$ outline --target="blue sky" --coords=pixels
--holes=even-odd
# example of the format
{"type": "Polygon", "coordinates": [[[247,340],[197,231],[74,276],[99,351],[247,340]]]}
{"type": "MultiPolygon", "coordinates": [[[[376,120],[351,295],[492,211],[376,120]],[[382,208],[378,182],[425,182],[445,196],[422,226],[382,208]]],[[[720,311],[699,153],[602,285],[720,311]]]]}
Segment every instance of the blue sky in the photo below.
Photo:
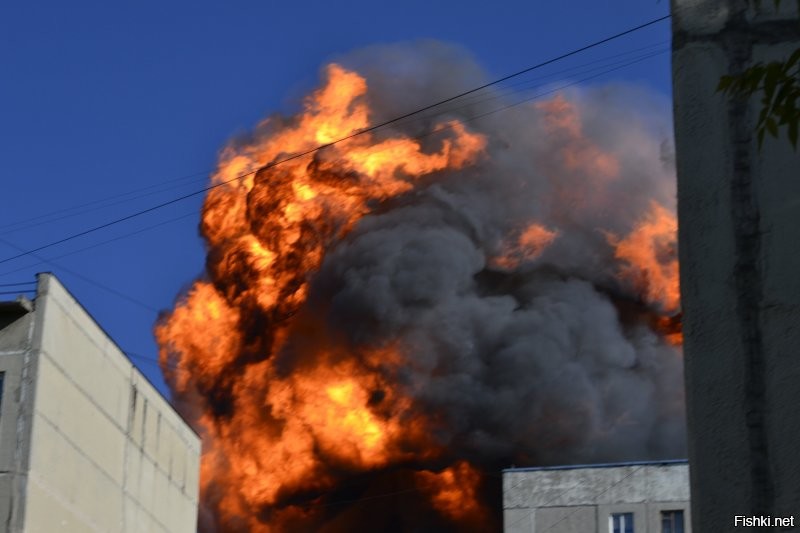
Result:
{"type": "MultiPolygon", "coordinates": [[[[669,13],[667,0],[596,2],[472,2],[468,1],[340,2],[170,1],[172,2],[45,1],[4,3],[0,8],[0,206],[0,239],[28,250],[201,188],[221,146],[232,136],[246,131],[271,112],[294,110],[304,94],[317,83],[321,66],[339,56],[367,45],[430,38],[457,44],[470,51],[493,79],[669,13]]],[[[166,391],[154,360],[158,351],[151,333],[158,309],[170,309],[176,295],[203,271],[204,252],[197,228],[201,196],[37,253],[55,264],[44,264],[30,256],[0,263],[0,284],[32,280],[37,271],[53,271],[123,349],[143,356],[133,360],[162,391],[166,391]]],[[[662,95],[670,96],[669,54],[665,53],[590,82],[622,81],[642,85],[662,95]]],[[[670,40],[669,22],[665,22],[573,59],[572,66],[670,40]]],[[[0,262],[19,251],[0,242],[0,262]]]]}

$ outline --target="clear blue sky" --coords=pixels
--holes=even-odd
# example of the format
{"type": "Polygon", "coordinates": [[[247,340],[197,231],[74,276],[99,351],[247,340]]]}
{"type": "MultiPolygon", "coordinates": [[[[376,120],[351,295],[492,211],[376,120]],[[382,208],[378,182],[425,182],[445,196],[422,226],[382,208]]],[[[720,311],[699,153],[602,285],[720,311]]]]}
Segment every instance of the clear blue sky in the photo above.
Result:
{"type": "MultiPolygon", "coordinates": [[[[494,79],[668,13],[668,1],[638,0],[555,2],[512,1],[495,3],[464,1],[345,2],[153,1],[126,2],[46,0],[35,2],[4,2],[0,9],[0,237],[27,250],[200,188],[220,149],[231,136],[246,131],[272,111],[292,111],[303,94],[316,84],[321,66],[340,55],[367,45],[430,38],[458,44],[469,50],[494,79]],[[117,205],[84,208],[79,216],[19,222],[149,186],[159,187],[114,200],[117,205]],[[174,180],[198,172],[193,180],[174,180]]],[[[170,308],[177,293],[203,270],[204,252],[197,231],[200,196],[148,215],[40,252],[42,258],[54,258],[172,219],[161,226],[43,264],[30,256],[0,264],[0,284],[31,280],[37,271],[53,271],[122,348],[155,360],[158,351],[151,333],[157,310],[170,308]],[[140,306],[71,274],[70,270],[145,304],[140,306]]],[[[663,54],[593,82],[613,80],[642,84],[661,94],[670,95],[669,54],[663,54]]],[[[669,40],[669,22],[663,22],[617,43],[579,56],[572,65],[669,40]]],[[[166,391],[157,366],[146,358],[133,360],[162,391],[166,391]]],[[[0,260],[19,253],[0,243],[0,260]]]]}

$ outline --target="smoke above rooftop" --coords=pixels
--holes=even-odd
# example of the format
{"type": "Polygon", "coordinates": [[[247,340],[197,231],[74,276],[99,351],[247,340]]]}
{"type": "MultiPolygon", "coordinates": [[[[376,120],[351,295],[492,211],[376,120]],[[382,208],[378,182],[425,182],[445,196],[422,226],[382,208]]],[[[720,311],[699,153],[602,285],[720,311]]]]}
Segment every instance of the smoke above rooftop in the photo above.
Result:
{"type": "Polygon", "coordinates": [[[238,138],[222,150],[213,188],[205,201],[200,230],[209,247],[205,270],[156,326],[163,368],[177,405],[203,436],[201,530],[206,531],[350,531],[361,526],[383,531],[484,531],[498,526],[500,467],[671,458],[685,455],[685,441],[675,208],[669,101],[645,89],[621,83],[566,90],[495,113],[521,96],[502,87],[483,91],[279,165],[262,167],[487,82],[486,74],[465,51],[451,45],[430,41],[368,48],[340,58],[322,70],[321,83],[295,115],[268,117],[247,138],[238,138]]]}

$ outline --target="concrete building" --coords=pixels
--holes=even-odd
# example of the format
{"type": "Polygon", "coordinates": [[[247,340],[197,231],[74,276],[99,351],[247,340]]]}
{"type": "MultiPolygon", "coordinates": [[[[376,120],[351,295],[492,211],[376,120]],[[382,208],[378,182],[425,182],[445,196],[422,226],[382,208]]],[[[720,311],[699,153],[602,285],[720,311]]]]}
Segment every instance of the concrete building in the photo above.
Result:
{"type": "Polygon", "coordinates": [[[503,515],[504,533],[690,533],[690,501],[688,465],[686,461],[663,461],[659,462],[640,462],[536,468],[511,468],[503,471],[503,515]]]}
{"type": "Polygon", "coordinates": [[[52,274],[40,274],[35,299],[0,303],[0,515],[0,531],[32,533],[89,532],[195,533],[197,521],[200,441],[196,435],[52,274]]]}
{"type": "Polygon", "coordinates": [[[672,0],[674,114],[678,187],[679,249],[683,317],[688,439],[694,527],[696,531],[732,530],[734,515],[790,517],[800,510],[800,416],[796,410],[800,402],[800,251],[800,152],[793,150],[782,127],[779,140],[767,136],[760,150],[755,133],[762,95],[756,94],[748,102],[716,92],[721,75],[738,73],[758,62],[784,60],[800,46],[798,2],[784,0],[777,9],[772,1],[718,0],[672,0]]]}

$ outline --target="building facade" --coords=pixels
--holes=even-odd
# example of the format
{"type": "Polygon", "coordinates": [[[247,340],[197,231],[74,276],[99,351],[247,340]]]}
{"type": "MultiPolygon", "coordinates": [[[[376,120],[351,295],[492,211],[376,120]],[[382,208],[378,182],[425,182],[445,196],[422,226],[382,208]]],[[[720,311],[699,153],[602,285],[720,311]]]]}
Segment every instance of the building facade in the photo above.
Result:
{"type": "Polygon", "coordinates": [[[800,153],[789,143],[787,127],[779,126],[777,139],[767,135],[759,148],[756,132],[763,94],[760,90],[749,99],[733,98],[716,90],[722,75],[737,74],[759,62],[784,61],[800,46],[800,9],[796,2],[758,2],[746,0],[672,0],[673,48],[672,60],[678,197],[680,280],[683,316],[688,442],[695,527],[699,531],[718,531],[721,523],[732,529],[735,515],[793,517],[800,508],[800,453],[800,419],[796,407],[800,402],[800,326],[800,208],[800,153]]]}
{"type": "Polygon", "coordinates": [[[512,468],[503,471],[503,507],[504,533],[691,533],[688,462],[684,461],[663,461],[534,468],[512,468]]]}
{"type": "Polygon", "coordinates": [[[195,533],[197,525],[200,442],[198,437],[52,274],[40,274],[35,299],[0,303],[0,523],[0,531],[32,533],[89,532],[195,533]]]}

